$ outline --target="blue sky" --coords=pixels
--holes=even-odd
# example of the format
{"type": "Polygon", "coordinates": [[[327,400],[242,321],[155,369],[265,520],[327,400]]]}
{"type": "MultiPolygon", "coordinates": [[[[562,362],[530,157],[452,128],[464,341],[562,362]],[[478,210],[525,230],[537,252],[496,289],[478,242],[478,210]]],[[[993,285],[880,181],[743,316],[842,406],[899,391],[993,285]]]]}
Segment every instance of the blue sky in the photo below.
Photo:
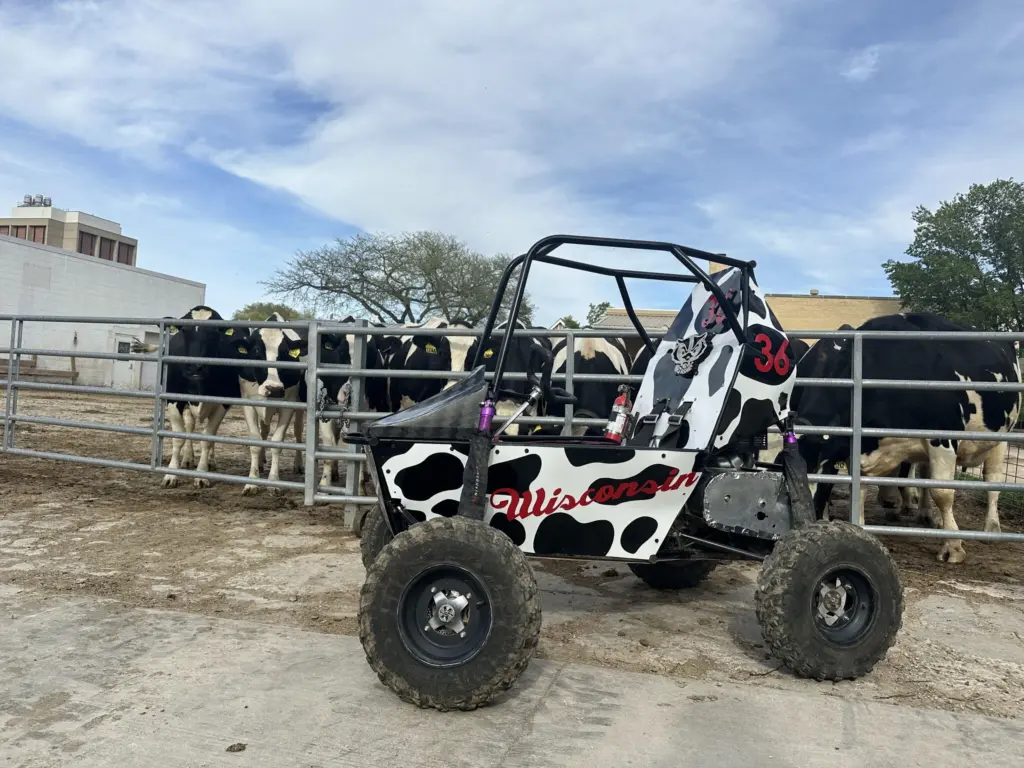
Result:
{"type": "MultiPolygon", "coordinates": [[[[260,283],[293,253],[359,231],[444,230],[485,252],[520,252],[546,233],[563,232],[669,240],[758,261],[758,280],[766,291],[887,295],[891,292],[880,263],[901,256],[912,235],[911,212],[919,203],[930,207],[975,183],[1021,176],[1024,148],[1024,6],[999,0],[906,2],[815,0],[648,0],[640,5],[582,0],[417,1],[366,3],[302,0],[28,2],[0,2],[0,71],[12,73],[0,90],[0,207],[14,205],[26,192],[49,195],[56,205],[112,218],[140,241],[139,266],[207,282],[209,303],[225,314],[264,295],[260,283]]],[[[540,269],[529,286],[544,323],[568,312],[584,316],[588,302],[617,298],[610,280],[540,269]]],[[[672,307],[683,300],[669,288],[633,286],[637,306],[672,307]]],[[[670,266],[664,257],[612,252],[598,260],[629,260],[641,267],[670,266]]]]}

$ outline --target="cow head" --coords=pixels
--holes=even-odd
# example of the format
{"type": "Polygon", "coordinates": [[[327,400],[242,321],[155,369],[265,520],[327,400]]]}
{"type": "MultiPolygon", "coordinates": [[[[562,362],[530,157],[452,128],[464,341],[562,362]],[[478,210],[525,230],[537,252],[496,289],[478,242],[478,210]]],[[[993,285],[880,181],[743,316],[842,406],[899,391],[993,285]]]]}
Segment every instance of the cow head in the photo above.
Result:
{"type": "MultiPolygon", "coordinates": [[[[482,348],[480,362],[488,372],[494,372],[505,334],[474,340],[467,352],[463,369],[468,372],[473,369],[478,350],[482,348]]],[[[538,339],[528,337],[512,336],[504,368],[505,373],[526,373],[531,349],[540,343],[538,339]]],[[[527,395],[531,386],[525,381],[502,381],[502,388],[527,395]]],[[[495,330],[504,330],[507,326],[507,321],[495,325],[495,330]]],[[[524,330],[528,327],[520,321],[516,321],[515,328],[524,330]]]]}
{"type": "MultiPolygon", "coordinates": [[[[296,362],[306,355],[308,348],[307,340],[291,329],[271,328],[258,328],[248,338],[248,360],[265,360],[269,362],[296,362]]],[[[304,377],[304,372],[297,369],[281,369],[274,367],[251,367],[243,374],[244,378],[259,384],[258,396],[274,399],[283,398],[287,389],[298,385],[304,377]]],[[[266,319],[270,322],[285,322],[280,313],[275,312],[266,319]]]]}
{"type": "MultiPolygon", "coordinates": [[[[798,426],[849,427],[852,393],[848,387],[799,387],[799,392],[794,391],[794,401],[800,405],[795,422],[798,426]]],[[[808,350],[798,365],[798,384],[801,376],[807,378],[852,378],[852,339],[821,339],[808,350]]],[[[839,461],[845,461],[849,458],[850,440],[847,436],[814,435],[801,435],[798,440],[799,450],[811,473],[826,473],[839,461]]],[[[838,330],[853,330],[852,326],[844,324],[838,330]]]]}
{"type": "MultiPolygon", "coordinates": [[[[390,360],[388,367],[392,369],[404,369],[410,371],[446,372],[451,370],[451,348],[447,338],[440,334],[409,336],[390,360]]],[[[441,378],[391,378],[390,383],[392,409],[397,410],[427,399],[442,391],[447,380],[441,378]]],[[[446,327],[445,323],[437,327],[446,327]]]]}
{"type": "MultiPolygon", "coordinates": [[[[180,318],[172,318],[175,322],[168,323],[169,345],[168,350],[170,355],[209,358],[239,358],[244,359],[245,355],[237,351],[236,336],[240,337],[247,329],[240,326],[220,328],[187,324],[189,320],[219,320],[223,319],[218,312],[207,306],[200,305],[193,308],[180,318]]],[[[187,380],[198,381],[204,378],[212,366],[198,362],[181,363],[181,373],[187,380]]]]}

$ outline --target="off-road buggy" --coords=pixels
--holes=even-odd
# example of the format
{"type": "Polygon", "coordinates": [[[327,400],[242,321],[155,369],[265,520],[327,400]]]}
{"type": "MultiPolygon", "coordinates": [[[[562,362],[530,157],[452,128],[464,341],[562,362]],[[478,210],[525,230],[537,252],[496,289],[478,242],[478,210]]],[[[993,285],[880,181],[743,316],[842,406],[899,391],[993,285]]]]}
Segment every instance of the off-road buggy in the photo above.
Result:
{"type": "Polygon", "coordinates": [[[795,382],[795,364],[785,333],[754,280],[754,264],[673,244],[557,235],[541,240],[510,263],[500,280],[483,336],[502,335],[500,351],[483,365],[481,343],[469,376],[436,396],[375,422],[346,440],[363,445],[379,499],[361,529],[366,576],[359,608],[360,638],[368,660],[380,679],[404,700],[436,709],[474,709],[508,689],[527,667],[542,629],[540,597],[528,556],[627,562],[634,574],[655,589],[696,587],[723,559],[761,559],[754,605],[764,638],[774,655],[799,675],[825,680],[852,679],[868,673],[888,652],[902,623],[903,591],[896,565],[878,540],[851,523],[815,521],[805,465],[799,457],[788,404],[795,382]],[[538,261],[615,278],[627,313],[652,357],[622,437],[509,435],[503,430],[529,408],[543,402],[574,402],[570,392],[552,385],[552,354],[541,344],[531,345],[525,395],[502,388],[513,334],[496,326],[511,276],[520,270],[506,328],[514,329],[531,266],[538,261]],[[624,282],[633,278],[692,283],[692,292],[660,343],[654,344],[637,318],[624,282]],[[668,274],[599,266],[552,256],[562,244],[666,251],[684,267],[687,274],[668,274]],[[783,431],[784,449],[773,463],[759,461],[771,425],[783,431]],[[523,404],[502,427],[492,424],[496,401],[517,396],[523,404]],[[697,265],[698,258],[725,267],[711,275],[697,265]]]}

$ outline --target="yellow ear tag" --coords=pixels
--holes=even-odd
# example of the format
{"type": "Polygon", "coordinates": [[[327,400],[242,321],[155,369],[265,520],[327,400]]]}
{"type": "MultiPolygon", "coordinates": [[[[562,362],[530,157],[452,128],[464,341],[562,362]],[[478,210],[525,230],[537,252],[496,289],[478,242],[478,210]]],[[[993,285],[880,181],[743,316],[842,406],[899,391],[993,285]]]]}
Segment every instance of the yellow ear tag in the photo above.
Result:
{"type": "Polygon", "coordinates": [[[224,334],[228,336],[232,336],[234,333],[234,329],[229,327],[224,330],[224,334]]]}
{"type": "Polygon", "coordinates": [[[171,335],[178,333],[179,329],[178,327],[174,326],[168,326],[168,330],[171,335]]]}
{"type": "Polygon", "coordinates": [[[331,351],[335,348],[334,347],[333,345],[329,343],[325,343],[324,346],[325,350],[331,351]]]}
{"type": "Polygon", "coordinates": [[[425,345],[425,351],[430,354],[437,354],[437,347],[429,343],[425,345]]]}
{"type": "Polygon", "coordinates": [[[301,354],[301,350],[297,349],[290,349],[288,353],[291,357],[298,359],[299,358],[301,354]]]}
{"type": "Polygon", "coordinates": [[[492,349],[486,349],[483,354],[483,358],[488,359],[492,357],[494,353],[492,349]]]}
{"type": "Polygon", "coordinates": [[[243,346],[238,346],[237,349],[239,353],[244,355],[247,354],[247,349],[243,346]]]}
{"type": "Polygon", "coordinates": [[[848,472],[848,467],[846,462],[835,462],[834,466],[838,472],[848,472]]]}
{"type": "Polygon", "coordinates": [[[535,427],[531,430],[531,433],[536,433],[542,430],[543,429],[543,425],[537,425],[533,426],[535,427]]]}

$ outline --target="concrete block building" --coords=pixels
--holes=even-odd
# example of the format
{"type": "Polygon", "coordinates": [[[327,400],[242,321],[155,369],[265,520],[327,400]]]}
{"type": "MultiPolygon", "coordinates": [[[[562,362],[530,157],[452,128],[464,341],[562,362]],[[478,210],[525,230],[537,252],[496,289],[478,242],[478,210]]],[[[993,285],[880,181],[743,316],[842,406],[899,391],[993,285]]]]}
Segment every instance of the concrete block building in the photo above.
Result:
{"type": "MultiPolygon", "coordinates": [[[[28,238],[10,230],[0,235],[0,315],[51,315],[97,317],[152,318],[180,315],[192,306],[205,303],[206,284],[136,267],[137,241],[120,235],[120,226],[99,217],[40,206],[33,213],[48,212],[41,216],[15,216],[0,220],[0,227],[24,227],[27,235],[35,227],[44,227],[28,238]],[[82,235],[95,236],[92,253],[54,245],[49,241],[89,246],[90,238],[82,235]]],[[[21,357],[22,378],[131,389],[152,390],[156,380],[156,363],[45,356],[21,357]]],[[[29,321],[24,324],[22,348],[100,352],[129,352],[132,339],[156,342],[157,328],[120,323],[54,323],[29,321]]],[[[11,322],[0,319],[0,348],[9,346],[11,322]]],[[[7,378],[8,356],[0,352],[0,379],[7,378]]],[[[33,210],[26,205],[15,210],[33,210]]]]}

